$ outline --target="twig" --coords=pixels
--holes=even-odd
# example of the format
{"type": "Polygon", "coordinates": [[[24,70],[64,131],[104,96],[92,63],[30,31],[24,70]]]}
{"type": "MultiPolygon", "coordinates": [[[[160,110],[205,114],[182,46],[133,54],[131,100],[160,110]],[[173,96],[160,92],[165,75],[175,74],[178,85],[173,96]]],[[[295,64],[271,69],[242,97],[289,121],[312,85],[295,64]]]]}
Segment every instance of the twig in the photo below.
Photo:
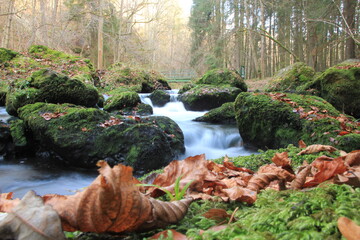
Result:
{"type": "Polygon", "coordinates": [[[230,224],[234,219],[235,214],[239,209],[239,207],[237,207],[233,212],[229,220],[228,224],[230,224]]]}

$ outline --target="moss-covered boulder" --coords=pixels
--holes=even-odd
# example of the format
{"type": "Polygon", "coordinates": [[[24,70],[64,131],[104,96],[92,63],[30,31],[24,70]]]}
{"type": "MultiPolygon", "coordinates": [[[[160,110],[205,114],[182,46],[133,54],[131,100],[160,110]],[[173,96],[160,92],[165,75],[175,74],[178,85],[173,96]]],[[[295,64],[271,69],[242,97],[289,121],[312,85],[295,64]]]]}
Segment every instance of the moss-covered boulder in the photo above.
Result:
{"type": "Polygon", "coordinates": [[[224,69],[212,69],[207,72],[199,79],[194,83],[199,84],[206,84],[218,86],[221,85],[225,85],[238,88],[245,92],[247,91],[247,86],[243,79],[240,75],[236,70],[224,69]]]}
{"type": "Polygon", "coordinates": [[[332,104],[339,110],[351,115],[357,118],[360,118],[360,60],[353,60],[351,61],[347,61],[343,63],[330,68],[326,70],[315,79],[312,83],[307,85],[306,88],[308,90],[312,89],[316,89],[319,95],[320,96],[325,99],[332,104]]]}
{"type": "Polygon", "coordinates": [[[234,124],[236,123],[234,107],[234,102],[228,102],[217,108],[213,109],[206,113],[202,116],[195,119],[193,120],[195,121],[212,123],[225,124],[234,124]]]}
{"type": "Polygon", "coordinates": [[[155,71],[149,71],[132,67],[127,66],[121,63],[115,63],[107,69],[101,79],[103,85],[106,89],[110,90],[121,87],[126,87],[127,88],[131,87],[133,88],[135,87],[139,90],[136,92],[146,93],[150,93],[156,89],[165,90],[169,90],[171,89],[168,83],[164,77],[159,73],[155,71]]]}
{"type": "Polygon", "coordinates": [[[208,110],[219,107],[223,104],[227,102],[233,102],[238,94],[242,92],[242,90],[238,88],[232,87],[217,86],[207,85],[198,85],[185,92],[179,96],[180,101],[182,101],[184,105],[187,110],[197,111],[201,111],[208,110]]]}
{"type": "Polygon", "coordinates": [[[278,71],[270,81],[266,87],[266,91],[283,91],[296,92],[301,91],[301,86],[313,80],[315,74],[315,70],[311,67],[307,66],[304,62],[298,62],[289,66],[278,71]]]}
{"type": "Polygon", "coordinates": [[[155,91],[151,93],[149,97],[151,100],[153,105],[155,106],[162,107],[169,102],[170,102],[170,94],[162,90],[155,90],[155,91]]]}
{"type": "Polygon", "coordinates": [[[37,151],[37,156],[41,159],[50,162],[55,162],[60,165],[88,168],[95,168],[97,160],[104,159],[113,164],[121,163],[132,166],[138,171],[146,171],[162,167],[175,158],[178,154],[183,153],[184,149],[182,132],[175,122],[168,118],[164,117],[159,120],[156,119],[120,117],[122,116],[113,117],[108,113],[99,109],[91,108],[87,108],[66,104],[58,104],[36,103],[27,105],[19,109],[19,116],[23,120],[28,131],[30,131],[32,138],[28,140],[36,145],[33,149],[37,151]]]}
{"type": "Polygon", "coordinates": [[[9,114],[16,116],[18,108],[30,104],[37,102],[60,103],[71,103],[88,107],[94,107],[97,103],[99,99],[99,95],[97,91],[94,87],[87,85],[76,79],[71,79],[65,75],[59,74],[51,70],[45,69],[32,73],[32,76],[23,81],[19,81],[15,86],[11,88],[7,95],[6,105],[6,109],[9,114]]]}
{"type": "MultiPolygon", "coordinates": [[[[252,144],[260,148],[276,148],[285,147],[289,144],[297,144],[299,140],[303,140],[308,144],[324,144],[333,145],[337,147],[342,147],[342,135],[347,134],[360,134],[360,129],[354,118],[344,116],[330,104],[320,97],[294,94],[274,93],[240,93],[235,102],[235,114],[239,131],[244,141],[252,144]]],[[[357,145],[357,138],[352,138],[348,140],[348,146],[353,145],[357,145]]]]}
{"type": "Polygon", "coordinates": [[[141,101],[139,95],[135,92],[122,92],[118,94],[113,96],[112,96],[106,100],[104,106],[104,110],[105,110],[110,112],[116,110],[120,110],[129,108],[131,109],[137,106],[137,105],[141,103],[141,101]]]}

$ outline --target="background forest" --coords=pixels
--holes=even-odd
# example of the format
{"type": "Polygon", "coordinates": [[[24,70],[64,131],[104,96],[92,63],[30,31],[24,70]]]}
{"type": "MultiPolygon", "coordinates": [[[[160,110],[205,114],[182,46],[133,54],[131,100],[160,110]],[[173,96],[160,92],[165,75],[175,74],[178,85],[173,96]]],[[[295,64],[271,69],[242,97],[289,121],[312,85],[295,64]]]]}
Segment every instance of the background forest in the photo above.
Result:
{"type": "Polygon", "coordinates": [[[32,44],[46,45],[52,48],[74,54],[75,53],[91,59],[99,70],[117,62],[125,62],[129,65],[139,66],[160,71],[193,68],[199,75],[212,68],[225,67],[245,70],[247,78],[262,78],[271,76],[278,70],[296,61],[302,61],[319,71],[349,58],[359,57],[359,35],[360,13],[358,0],[276,0],[272,1],[258,0],[194,0],[189,20],[182,11],[177,0],[0,0],[0,15],[1,47],[9,48],[19,51],[25,50],[32,44]]]}

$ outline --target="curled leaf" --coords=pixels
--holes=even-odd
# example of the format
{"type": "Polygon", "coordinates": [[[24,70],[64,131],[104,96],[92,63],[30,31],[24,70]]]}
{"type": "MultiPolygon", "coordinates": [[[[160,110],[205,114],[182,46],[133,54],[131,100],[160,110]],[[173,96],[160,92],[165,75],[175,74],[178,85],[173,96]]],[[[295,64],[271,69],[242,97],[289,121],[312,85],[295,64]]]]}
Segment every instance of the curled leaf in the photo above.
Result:
{"type": "Polygon", "coordinates": [[[42,198],[38,196],[32,191],[29,191],[22,199],[0,223],[0,239],[36,240],[58,240],[65,239],[65,237],[61,227],[61,222],[57,213],[48,205],[44,205],[42,198]]]}
{"type": "Polygon", "coordinates": [[[214,209],[210,209],[201,216],[203,216],[209,219],[215,220],[215,221],[219,223],[219,222],[223,222],[230,218],[232,216],[225,211],[227,210],[216,208],[212,208],[214,209]]]}
{"type": "Polygon", "coordinates": [[[301,189],[304,184],[306,180],[306,178],[310,173],[311,169],[311,165],[307,165],[297,174],[295,179],[291,182],[291,189],[301,189]]]}
{"type": "Polygon", "coordinates": [[[302,140],[299,140],[298,144],[299,146],[299,148],[306,148],[307,147],[306,143],[302,140]]]}
{"type": "Polygon", "coordinates": [[[263,189],[271,183],[272,181],[277,180],[279,179],[278,175],[271,173],[259,173],[261,174],[254,175],[250,180],[248,184],[247,189],[254,191],[258,193],[259,191],[263,189]]]}
{"type": "Polygon", "coordinates": [[[306,148],[297,154],[297,155],[301,155],[308,154],[317,153],[323,151],[333,152],[337,150],[337,149],[332,146],[328,145],[324,145],[316,144],[315,145],[311,145],[306,148]]]}

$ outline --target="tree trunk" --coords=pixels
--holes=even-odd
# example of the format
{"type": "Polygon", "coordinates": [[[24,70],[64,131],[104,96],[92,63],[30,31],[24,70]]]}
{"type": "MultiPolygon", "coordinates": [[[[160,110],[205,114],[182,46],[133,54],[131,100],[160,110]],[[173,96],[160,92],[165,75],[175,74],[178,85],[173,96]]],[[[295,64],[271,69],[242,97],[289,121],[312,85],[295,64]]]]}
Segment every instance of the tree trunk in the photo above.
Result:
{"type": "MultiPolygon", "coordinates": [[[[266,45],[265,40],[265,36],[262,35],[261,38],[261,51],[260,62],[261,60],[260,67],[261,67],[260,74],[260,78],[264,78],[265,76],[265,51],[266,45]]],[[[260,6],[261,10],[260,15],[261,13],[261,26],[262,30],[265,30],[265,14],[263,1],[260,1],[260,6]]]]}
{"type": "Polygon", "coordinates": [[[104,22],[103,13],[103,0],[100,0],[99,3],[99,13],[98,32],[98,45],[97,64],[97,68],[98,70],[102,70],[103,68],[103,26],[104,22]]]}
{"type": "Polygon", "coordinates": [[[6,48],[10,48],[10,40],[11,28],[13,17],[14,6],[15,0],[10,0],[9,3],[8,8],[8,12],[7,21],[5,27],[4,33],[3,34],[2,43],[2,47],[6,48]]]}
{"type": "MultiPolygon", "coordinates": [[[[353,33],[354,33],[355,29],[355,16],[356,4],[357,0],[344,0],[344,7],[343,14],[346,22],[345,23],[344,29],[347,29],[353,33]]],[[[356,57],[355,52],[355,43],[354,39],[350,36],[348,36],[345,46],[345,58],[347,59],[356,57]]]]}

